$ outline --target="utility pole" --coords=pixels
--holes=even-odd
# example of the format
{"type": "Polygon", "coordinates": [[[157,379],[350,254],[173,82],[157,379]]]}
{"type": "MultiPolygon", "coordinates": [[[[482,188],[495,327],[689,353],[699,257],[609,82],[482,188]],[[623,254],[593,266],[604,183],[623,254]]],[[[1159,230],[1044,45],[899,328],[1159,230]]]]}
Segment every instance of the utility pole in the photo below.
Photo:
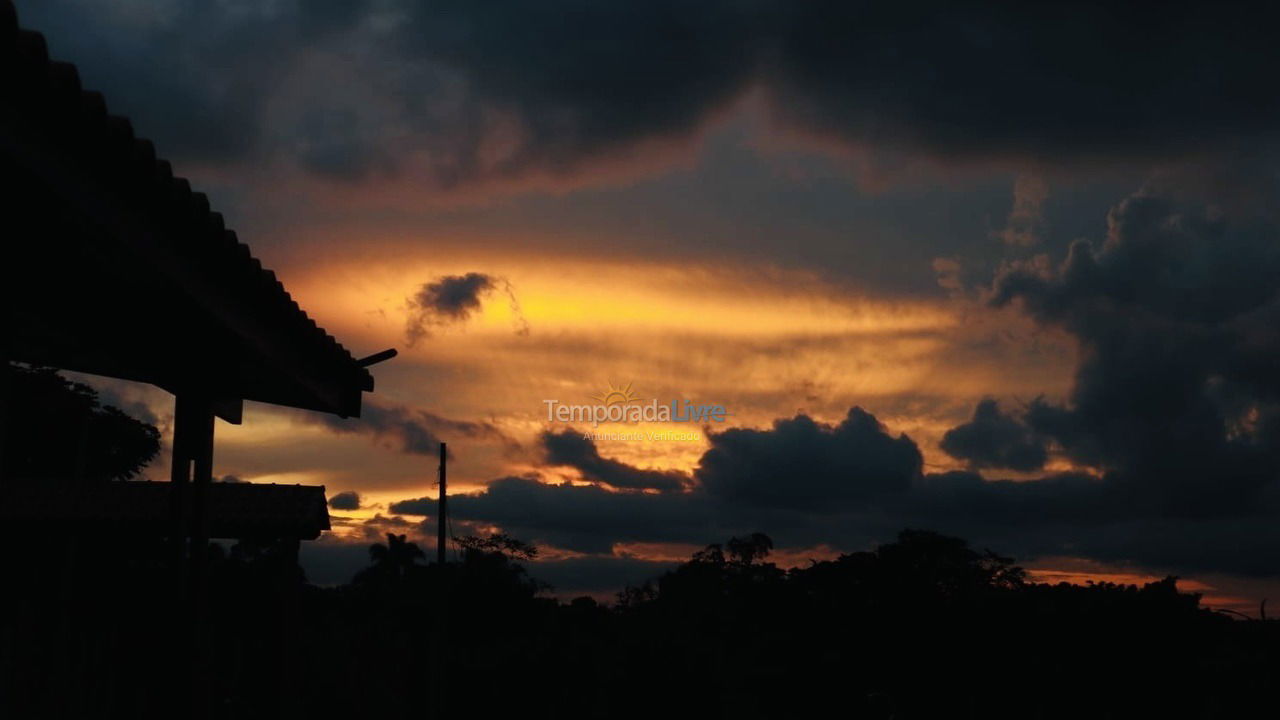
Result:
{"type": "Polygon", "coordinates": [[[438,515],[437,562],[442,565],[446,562],[447,532],[447,476],[446,472],[447,454],[447,446],[446,442],[441,442],[439,456],[439,482],[438,515]]]}
{"type": "Polygon", "coordinates": [[[447,649],[448,645],[447,618],[449,610],[449,588],[450,582],[445,564],[446,558],[448,517],[447,512],[447,444],[441,441],[439,452],[439,489],[437,521],[438,525],[437,544],[437,570],[440,580],[440,603],[436,618],[436,688],[437,716],[442,718],[447,715],[446,697],[447,685],[447,649]]]}

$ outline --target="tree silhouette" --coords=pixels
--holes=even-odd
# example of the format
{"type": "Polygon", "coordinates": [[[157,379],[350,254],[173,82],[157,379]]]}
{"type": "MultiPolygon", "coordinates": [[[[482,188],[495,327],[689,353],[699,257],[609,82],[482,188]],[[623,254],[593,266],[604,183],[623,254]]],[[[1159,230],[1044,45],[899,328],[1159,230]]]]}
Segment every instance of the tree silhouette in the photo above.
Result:
{"type": "Polygon", "coordinates": [[[733,537],[726,544],[731,562],[747,565],[753,564],[758,560],[763,560],[773,550],[773,542],[769,536],[759,532],[755,532],[745,539],[733,537]]]}
{"type": "Polygon", "coordinates": [[[369,555],[374,565],[360,572],[354,580],[358,583],[366,583],[372,581],[387,581],[396,582],[404,580],[415,568],[422,567],[418,562],[426,557],[423,551],[414,543],[407,541],[407,535],[401,534],[386,533],[387,543],[376,543],[370,546],[369,555]]]}
{"type": "Polygon", "coordinates": [[[9,365],[9,420],[6,426],[6,465],[13,477],[46,480],[105,480],[134,478],[160,450],[160,433],[156,427],[131,417],[117,408],[101,404],[95,390],[83,384],[69,381],[51,369],[9,365]]]}
{"type": "Polygon", "coordinates": [[[494,533],[487,537],[469,536],[458,537],[453,540],[463,549],[464,553],[498,553],[511,560],[533,561],[538,556],[538,549],[534,546],[503,533],[494,533]]]}

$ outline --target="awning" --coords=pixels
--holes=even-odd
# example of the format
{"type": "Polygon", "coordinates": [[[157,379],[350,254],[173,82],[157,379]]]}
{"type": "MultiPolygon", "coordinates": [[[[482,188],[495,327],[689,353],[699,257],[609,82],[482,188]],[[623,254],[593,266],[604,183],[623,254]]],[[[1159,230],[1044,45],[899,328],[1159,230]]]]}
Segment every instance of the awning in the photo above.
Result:
{"type": "Polygon", "coordinates": [[[180,395],[196,387],[222,417],[237,423],[240,401],[245,399],[348,416],[359,416],[362,392],[373,390],[373,377],[348,351],[303,312],[271,271],[266,270],[187,180],[174,176],[169,163],[157,157],[152,142],[135,137],[128,119],[108,114],[102,95],[82,89],[75,66],[49,60],[42,35],[18,29],[12,4],[0,0],[0,169],[6,181],[2,220],[7,226],[0,241],[0,274],[5,312],[0,339],[0,358],[154,384],[180,395]]]}

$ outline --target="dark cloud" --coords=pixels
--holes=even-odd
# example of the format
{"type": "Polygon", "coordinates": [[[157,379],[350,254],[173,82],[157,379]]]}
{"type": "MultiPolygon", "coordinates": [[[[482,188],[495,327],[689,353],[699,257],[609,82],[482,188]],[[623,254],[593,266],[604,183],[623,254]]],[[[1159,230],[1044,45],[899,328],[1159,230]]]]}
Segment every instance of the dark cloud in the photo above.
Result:
{"type": "Polygon", "coordinates": [[[946,431],[939,446],[951,456],[966,461],[973,469],[992,468],[1003,468],[1020,471],[1034,471],[1042,468],[1048,458],[1047,439],[1037,434],[1019,419],[1003,413],[995,399],[984,399],[976,407],[970,421],[946,431]]]}
{"type": "Polygon", "coordinates": [[[1020,175],[1015,179],[1013,195],[1013,204],[1007,219],[1006,226],[996,234],[1004,243],[1015,246],[1029,246],[1038,244],[1045,234],[1046,228],[1044,205],[1048,197],[1048,188],[1043,178],[1033,175],[1020,175]]]}
{"type": "Polygon", "coordinates": [[[410,533],[417,529],[424,536],[434,536],[434,523],[431,528],[417,527],[419,524],[397,516],[386,516],[379,513],[360,522],[359,527],[365,540],[371,542],[383,542],[387,533],[397,533],[401,534],[410,533]]]}
{"type": "Polygon", "coordinates": [[[329,586],[349,583],[355,574],[370,565],[369,545],[346,542],[329,535],[324,535],[317,541],[300,543],[299,562],[305,571],[307,580],[312,583],[323,586],[329,586]]]}
{"type": "Polygon", "coordinates": [[[559,433],[544,432],[541,437],[548,464],[568,466],[579,470],[587,480],[604,483],[618,489],[628,489],[669,491],[679,491],[689,482],[688,477],[682,473],[665,471],[639,469],[617,461],[601,457],[593,441],[581,433],[570,429],[559,433]]]}
{"type": "Polygon", "coordinates": [[[424,284],[417,293],[408,299],[409,315],[406,326],[406,341],[411,347],[422,339],[430,336],[435,329],[463,323],[479,310],[484,297],[495,292],[505,293],[515,318],[517,334],[527,334],[528,328],[511,284],[504,279],[477,272],[470,272],[464,275],[446,275],[424,284]]]}
{"type": "MultiPolygon", "coordinates": [[[[450,497],[449,506],[453,518],[493,523],[519,538],[585,552],[608,552],[616,542],[639,541],[683,541],[712,532],[713,515],[705,497],[700,494],[660,494],[611,492],[599,486],[551,485],[527,477],[508,477],[491,482],[483,494],[450,497]]],[[[388,511],[395,513],[434,516],[437,501],[431,497],[392,503],[388,511]]]]}
{"type": "Polygon", "coordinates": [[[759,50],[759,18],[739,4],[714,0],[694,4],[660,0],[642,5],[561,2],[534,4],[512,1],[480,6],[469,3],[416,4],[404,29],[404,53],[442,65],[466,79],[470,91],[461,110],[476,122],[456,138],[449,165],[440,168],[449,182],[462,182],[482,177],[519,175],[534,171],[555,175],[569,174],[591,163],[632,151],[639,142],[688,135],[702,123],[709,112],[731,100],[752,76],[759,50]],[[492,155],[494,133],[505,134],[506,151],[492,155]]]}
{"type": "Polygon", "coordinates": [[[1268,88],[1279,51],[1271,37],[1274,9],[1167,4],[1045,3],[958,8],[952,5],[747,2],[591,4],[572,2],[274,4],[250,10],[189,0],[175,3],[84,4],[67,2],[20,2],[22,23],[49,33],[55,53],[82,64],[89,83],[106,91],[113,107],[128,114],[171,155],[217,162],[283,157],[326,177],[354,179],[416,167],[441,187],[532,175],[561,177],[636,154],[649,142],[691,137],[716,112],[752,88],[763,88],[778,122],[797,131],[879,151],[979,158],[1167,157],[1274,140],[1280,101],[1268,88]]]}
{"type": "Polygon", "coordinates": [[[381,528],[388,527],[407,527],[413,524],[409,521],[397,516],[385,516],[378,512],[375,516],[364,520],[362,524],[367,527],[381,528]]]}
{"type": "Polygon", "coordinates": [[[352,511],[360,509],[361,505],[361,498],[358,492],[352,491],[343,491],[330,497],[328,503],[330,508],[335,510],[352,511]]]}
{"type": "Polygon", "coordinates": [[[789,6],[777,58],[775,87],[782,113],[801,126],[854,142],[923,150],[939,155],[1047,157],[1187,154],[1256,138],[1274,138],[1280,99],[1262,88],[1280,54],[1264,27],[1275,20],[1270,9],[1173,3],[1050,3],[961,6],[946,3],[865,5],[819,1],[789,6]]]}
{"type": "Polygon", "coordinates": [[[905,490],[922,471],[922,457],[915,443],[905,435],[894,437],[870,414],[855,406],[840,425],[832,427],[815,422],[805,415],[775,422],[771,430],[733,429],[709,435],[711,446],[700,460],[695,476],[709,494],[733,503],[755,506],[832,512],[855,506],[878,495],[905,490]]]}
{"type": "Polygon", "coordinates": [[[18,2],[20,24],[48,35],[52,57],[77,62],[86,86],[105,92],[111,111],[128,115],[139,131],[156,141],[162,153],[189,160],[217,162],[242,159],[261,147],[266,135],[265,115],[271,89],[287,78],[287,67],[280,62],[283,49],[299,47],[291,18],[279,13],[228,12],[225,6],[215,3],[189,2],[95,6],[70,0],[18,2]]]}
{"type": "Polygon", "coordinates": [[[321,425],[338,433],[367,435],[384,447],[411,454],[439,456],[440,441],[458,438],[495,440],[509,445],[511,441],[500,431],[489,423],[454,420],[411,407],[391,403],[372,395],[365,398],[360,418],[345,418],[319,413],[294,413],[294,417],[304,422],[321,425]]]}
{"type": "Polygon", "coordinates": [[[1098,249],[1083,241],[1073,244],[1065,261],[1055,268],[1045,259],[1008,265],[995,280],[992,301],[996,306],[1017,302],[1036,320],[1066,330],[1078,340],[1081,360],[1066,404],[1033,403],[1025,417],[1030,428],[1054,440],[1071,461],[1100,469],[1131,491],[1130,502],[1165,512],[1196,515],[1250,507],[1276,478],[1280,467],[1277,420],[1280,379],[1269,368],[1280,349],[1280,227],[1266,213],[1232,217],[1214,207],[1141,192],[1118,205],[1110,214],[1107,241],[1098,249]]]}
{"type": "Polygon", "coordinates": [[[472,272],[459,276],[444,276],[432,282],[425,284],[411,300],[413,306],[451,320],[466,320],[472,312],[479,309],[482,294],[495,288],[494,279],[481,273],[472,272]]]}
{"type": "MultiPolygon", "coordinates": [[[[1057,556],[1084,557],[1112,563],[1130,563],[1177,573],[1214,571],[1273,576],[1280,561],[1280,490],[1273,483],[1246,508],[1221,508],[1188,518],[1159,501],[1160,486],[1145,486],[1143,495],[1117,474],[1062,473],[1027,481],[988,480],[974,472],[919,474],[918,449],[906,436],[892,437],[869,415],[855,408],[842,426],[823,426],[804,416],[778,422],[771,430],[751,431],[729,447],[740,459],[724,466],[724,474],[704,457],[697,477],[715,479],[682,492],[655,493],[613,492],[599,486],[550,485],[534,477],[509,477],[492,482],[484,492],[451,498],[451,512],[460,523],[498,526],[520,538],[586,553],[601,554],[624,542],[671,542],[700,544],[764,528],[784,547],[808,547],[822,543],[845,549],[864,548],[906,527],[927,527],[973,539],[976,545],[997,548],[1025,560],[1057,556]],[[813,457],[830,452],[836,438],[881,455],[878,460],[814,463],[813,457]],[[809,476],[742,471],[747,458],[773,468],[809,468],[809,476]],[[786,488],[795,489],[799,499],[780,498],[786,488]]],[[[433,516],[437,502],[431,497],[392,503],[390,512],[433,516]]],[[[706,453],[726,452],[721,442],[706,453]]]]}

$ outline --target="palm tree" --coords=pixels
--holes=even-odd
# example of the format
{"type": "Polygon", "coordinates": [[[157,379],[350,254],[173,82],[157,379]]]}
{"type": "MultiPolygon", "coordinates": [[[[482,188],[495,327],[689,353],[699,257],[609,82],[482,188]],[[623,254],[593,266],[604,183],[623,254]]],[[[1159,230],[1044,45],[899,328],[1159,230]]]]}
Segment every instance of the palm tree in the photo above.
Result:
{"type": "Polygon", "coordinates": [[[407,542],[407,536],[403,534],[399,535],[388,533],[386,544],[380,543],[373,544],[369,550],[370,557],[374,564],[373,570],[386,577],[401,579],[414,567],[419,559],[425,558],[425,554],[415,543],[407,542]]]}

